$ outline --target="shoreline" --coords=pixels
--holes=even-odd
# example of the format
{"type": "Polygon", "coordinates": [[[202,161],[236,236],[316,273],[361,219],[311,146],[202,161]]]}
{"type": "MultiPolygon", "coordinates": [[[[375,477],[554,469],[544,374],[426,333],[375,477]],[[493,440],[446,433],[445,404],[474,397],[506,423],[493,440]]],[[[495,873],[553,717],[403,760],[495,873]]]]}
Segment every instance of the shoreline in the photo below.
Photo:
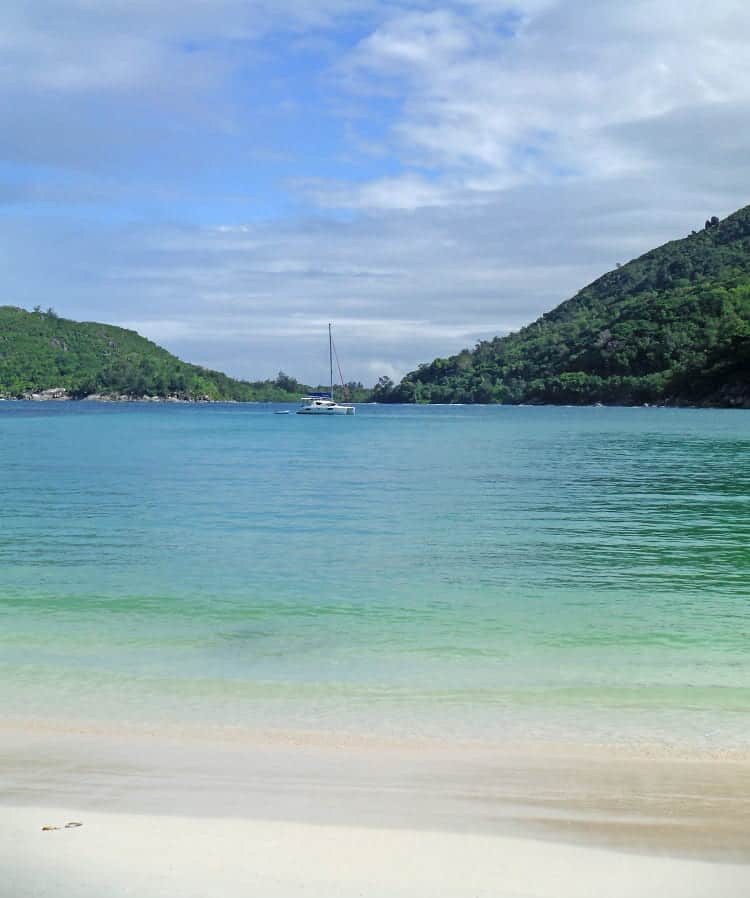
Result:
{"type": "MultiPolygon", "coordinates": [[[[0,393],[0,402],[84,402],[88,401],[117,404],[122,403],[188,404],[197,405],[229,404],[236,405],[297,404],[299,399],[259,400],[215,399],[208,397],[183,398],[175,395],[164,396],[152,395],[135,396],[111,393],[82,396],[71,396],[66,390],[59,388],[19,396],[0,393]]],[[[354,401],[354,405],[403,405],[409,407],[425,406],[430,407],[457,406],[532,408],[611,408],[685,410],[721,410],[750,411],[750,400],[732,403],[693,403],[676,400],[671,401],[622,404],[597,402],[587,403],[479,403],[471,402],[441,403],[418,402],[408,403],[396,403],[368,400],[354,401]]]]}
{"type": "MultiPolygon", "coordinates": [[[[82,396],[72,396],[64,389],[60,388],[17,396],[6,394],[0,394],[0,401],[21,402],[82,402],[89,401],[111,403],[129,403],[136,402],[159,403],[210,404],[220,403],[225,404],[244,404],[238,400],[228,399],[217,400],[207,397],[183,398],[176,395],[162,396],[154,395],[132,396],[128,394],[113,393],[93,394],[82,396]]],[[[244,402],[262,404],[266,400],[247,400],[244,402]]]]}
{"type": "Polygon", "coordinates": [[[744,752],[707,753],[662,746],[624,746],[552,743],[505,744],[432,740],[390,740],[362,735],[284,731],[199,730],[195,728],[158,729],[120,725],[17,721],[0,726],[4,748],[0,769],[6,786],[0,798],[2,806],[68,806],[79,813],[164,814],[182,818],[234,819],[239,824],[260,821],[304,825],[435,831],[446,834],[512,838],[630,853],[747,864],[750,876],[750,834],[745,827],[750,800],[750,756],[744,752]]]}
{"type": "Polygon", "coordinates": [[[484,753],[511,757],[523,754],[530,756],[596,758],[633,761],[734,762],[750,765],[750,743],[745,747],[707,745],[683,741],[643,740],[638,742],[586,739],[556,734],[549,737],[496,739],[479,736],[458,736],[442,737],[426,734],[395,735],[390,733],[349,729],[229,726],[218,722],[163,722],[122,720],[98,718],[0,718],[0,736],[45,736],[102,737],[116,739],[137,739],[210,745],[235,744],[268,749],[278,747],[406,753],[427,752],[430,756],[453,755],[458,751],[484,753]]]}

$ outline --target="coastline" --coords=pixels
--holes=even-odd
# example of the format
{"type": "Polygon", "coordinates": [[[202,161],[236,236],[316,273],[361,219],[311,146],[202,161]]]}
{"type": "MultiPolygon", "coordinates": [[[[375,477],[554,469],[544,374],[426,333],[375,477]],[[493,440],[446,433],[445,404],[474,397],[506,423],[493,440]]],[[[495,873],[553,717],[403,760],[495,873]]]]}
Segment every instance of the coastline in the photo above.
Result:
{"type": "MultiPolygon", "coordinates": [[[[90,401],[112,403],[131,403],[136,402],[159,403],[179,403],[202,404],[212,403],[233,404],[239,404],[238,400],[226,399],[216,400],[207,396],[191,398],[184,398],[177,395],[158,396],[145,394],[140,397],[122,393],[98,393],[81,396],[71,395],[65,388],[52,388],[47,390],[24,394],[20,396],[11,395],[6,393],[0,393],[0,401],[61,402],[77,402],[90,401]]],[[[262,400],[247,400],[254,402],[262,402],[262,400]]]]}
{"type": "MultiPolygon", "coordinates": [[[[26,393],[20,396],[0,392],[0,402],[82,402],[89,401],[114,404],[123,403],[190,404],[194,405],[229,404],[244,405],[276,403],[283,404],[294,404],[298,400],[228,399],[214,399],[208,396],[189,398],[173,395],[164,396],[156,395],[135,396],[121,393],[108,393],[79,396],[70,395],[65,389],[55,388],[33,393],[26,393]]],[[[750,398],[742,397],[736,401],[716,402],[707,401],[694,403],[677,399],[639,403],[605,403],[599,402],[577,403],[564,402],[486,403],[477,402],[431,403],[422,402],[394,403],[367,399],[356,401],[355,405],[405,405],[409,407],[444,405],[491,407],[617,408],[681,410],[724,410],[745,411],[750,410],[750,398]]]]}
{"type": "Polygon", "coordinates": [[[2,725],[3,756],[0,768],[6,785],[0,803],[46,806],[64,797],[78,807],[119,812],[282,820],[319,825],[360,825],[415,828],[490,835],[500,834],[597,845],[621,850],[750,863],[750,835],[745,824],[750,801],[750,753],[706,751],[659,745],[628,746],[544,742],[510,743],[424,739],[396,740],[344,733],[140,727],[16,721],[2,725]]]}
{"type": "Polygon", "coordinates": [[[324,733],[219,731],[211,732],[19,722],[3,724],[0,862],[13,898],[124,895],[239,896],[254,893],[272,896],[464,896],[575,898],[582,895],[740,898],[750,891],[750,836],[745,825],[750,796],[750,757],[736,752],[720,757],[650,746],[637,750],[610,746],[542,744],[508,745],[430,741],[393,741],[324,733]],[[43,833],[42,825],[61,825],[80,820],[82,828],[43,833]]]}

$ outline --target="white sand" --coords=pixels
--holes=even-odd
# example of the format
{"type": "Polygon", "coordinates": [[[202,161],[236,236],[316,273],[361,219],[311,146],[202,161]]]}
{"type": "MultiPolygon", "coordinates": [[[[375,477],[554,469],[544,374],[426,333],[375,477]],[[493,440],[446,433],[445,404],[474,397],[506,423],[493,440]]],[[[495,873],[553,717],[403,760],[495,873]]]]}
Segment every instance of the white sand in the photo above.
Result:
{"type": "Polygon", "coordinates": [[[601,849],[498,836],[244,820],[102,813],[65,808],[4,807],[0,824],[0,897],[5,898],[165,898],[303,898],[512,898],[746,898],[750,893],[750,866],[628,854],[601,849]],[[41,825],[83,820],[82,828],[43,832],[41,825]]]}
{"type": "Polygon", "coordinates": [[[0,729],[0,898],[401,898],[713,898],[750,897],[750,762],[746,756],[681,757],[670,751],[616,751],[609,747],[453,745],[308,738],[300,734],[261,738],[247,733],[197,734],[4,723],[0,729]],[[83,827],[44,832],[41,826],[81,820],[83,827]]]}

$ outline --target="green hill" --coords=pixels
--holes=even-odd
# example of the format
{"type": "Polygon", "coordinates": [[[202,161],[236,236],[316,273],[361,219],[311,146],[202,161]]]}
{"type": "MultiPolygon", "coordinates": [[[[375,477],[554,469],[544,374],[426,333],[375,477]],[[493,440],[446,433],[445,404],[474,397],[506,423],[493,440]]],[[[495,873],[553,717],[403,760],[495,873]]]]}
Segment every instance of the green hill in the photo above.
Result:
{"type": "Polygon", "coordinates": [[[699,233],[666,244],[602,276],[574,296],[517,333],[479,343],[474,349],[422,365],[395,387],[382,378],[373,397],[381,401],[607,404],[662,403],[750,407],[750,206],[720,221],[714,216],[699,233]]]}
{"type": "Polygon", "coordinates": [[[89,322],[81,323],[59,317],[52,311],[30,311],[4,305],[0,309],[0,394],[15,397],[60,387],[75,399],[92,394],[118,394],[133,397],[150,396],[239,401],[285,401],[295,399],[309,388],[282,374],[274,381],[251,383],[235,380],[221,373],[186,363],[133,331],[110,325],[89,322]]]}

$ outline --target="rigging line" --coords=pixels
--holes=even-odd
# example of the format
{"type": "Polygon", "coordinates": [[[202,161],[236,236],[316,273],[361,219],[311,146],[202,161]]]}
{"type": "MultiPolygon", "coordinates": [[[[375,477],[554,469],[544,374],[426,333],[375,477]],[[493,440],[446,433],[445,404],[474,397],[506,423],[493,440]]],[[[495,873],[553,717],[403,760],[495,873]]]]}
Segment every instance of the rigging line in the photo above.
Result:
{"type": "Polygon", "coordinates": [[[336,348],[335,341],[332,340],[332,346],[335,359],[342,387],[344,391],[346,399],[348,397],[348,390],[344,382],[341,368],[336,348]]]}

